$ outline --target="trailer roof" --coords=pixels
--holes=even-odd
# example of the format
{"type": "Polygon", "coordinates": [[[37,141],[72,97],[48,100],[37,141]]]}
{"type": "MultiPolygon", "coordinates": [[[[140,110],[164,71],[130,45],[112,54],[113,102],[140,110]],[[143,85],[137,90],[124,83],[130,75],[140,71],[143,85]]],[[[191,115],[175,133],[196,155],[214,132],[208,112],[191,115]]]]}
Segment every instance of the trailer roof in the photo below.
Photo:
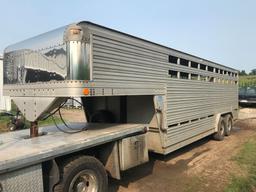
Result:
{"type": "Polygon", "coordinates": [[[177,50],[178,49],[171,48],[167,46],[150,41],[139,37],[134,36],[130,34],[126,33],[110,28],[104,26],[88,21],[82,21],[77,24],[86,24],[102,28],[121,34],[128,36],[132,38],[133,38],[147,42],[161,47],[163,48],[170,49],[179,53],[194,57],[197,59],[209,62],[213,64],[218,65],[222,67],[226,67],[225,68],[233,70],[238,71],[238,70],[224,65],[199,57],[185,52],[177,50]]]}
{"type": "MultiPolygon", "coordinates": [[[[17,43],[11,45],[7,47],[6,46],[5,52],[10,52],[15,50],[26,49],[40,49],[54,45],[58,44],[62,44],[64,40],[63,36],[65,35],[65,30],[70,26],[75,24],[73,23],[74,24],[67,25],[63,27],[58,28],[49,32],[44,33],[36,36],[17,43]]],[[[78,25],[81,24],[100,28],[113,32],[126,36],[142,41],[158,46],[162,48],[167,49],[186,56],[192,57],[196,60],[198,60],[204,62],[209,62],[209,64],[217,65],[217,66],[238,72],[238,70],[218,63],[199,57],[188,53],[171,48],[164,45],[153,42],[142,38],[138,37],[113,29],[104,26],[88,21],[82,21],[77,23],[78,25]]]]}

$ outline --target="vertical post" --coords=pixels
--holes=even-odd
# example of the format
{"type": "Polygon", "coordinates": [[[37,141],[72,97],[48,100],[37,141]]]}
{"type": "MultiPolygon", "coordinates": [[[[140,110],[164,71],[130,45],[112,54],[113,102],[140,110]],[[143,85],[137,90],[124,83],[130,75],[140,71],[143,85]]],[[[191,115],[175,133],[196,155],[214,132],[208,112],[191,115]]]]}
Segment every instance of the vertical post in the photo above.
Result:
{"type": "Polygon", "coordinates": [[[39,134],[37,133],[39,132],[38,129],[38,123],[36,120],[35,122],[31,122],[30,131],[30,138],[37,137],[38,137],[39,134]]]}

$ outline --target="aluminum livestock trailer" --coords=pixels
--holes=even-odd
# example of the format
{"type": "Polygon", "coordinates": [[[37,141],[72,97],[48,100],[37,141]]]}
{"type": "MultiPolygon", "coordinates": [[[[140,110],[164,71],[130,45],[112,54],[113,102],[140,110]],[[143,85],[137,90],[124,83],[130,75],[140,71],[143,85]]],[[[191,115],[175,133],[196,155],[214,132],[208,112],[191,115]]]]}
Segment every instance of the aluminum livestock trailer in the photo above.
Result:
{"type": "Polygon", "coordinates": [[[13,191],[97,191],[101,192],[107,190],[107,175],[120,179],[120,172],[148,161],[148,151],[163,154],[167,154],[211,134],[216,140],[223,140],[225,135],[230,135],[233,120],[237,119],[238,107],[238,71],[228,67],[173,49],[102,26],[89,22],[79,22],[43,34],[10,46],[5,49],[4,58],[4,94],[11,97],[27,120],[31,122],[31,129],[2,134],[0,138],[0,192],[13,191]],[[81,97],[81,99],[87,121],[86,125],[76,124],[71,128],[64,124],[50,127],[38,128],[37,121],[51,116],[62,107],[67,99],[81,97]]]}

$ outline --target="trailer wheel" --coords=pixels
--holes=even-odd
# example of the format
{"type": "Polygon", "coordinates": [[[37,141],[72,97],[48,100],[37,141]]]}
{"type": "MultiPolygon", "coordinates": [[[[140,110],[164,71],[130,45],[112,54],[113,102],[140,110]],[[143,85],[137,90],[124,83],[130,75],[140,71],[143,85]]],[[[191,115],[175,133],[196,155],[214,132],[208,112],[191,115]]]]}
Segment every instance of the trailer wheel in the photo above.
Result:
{"type": "Polygon", "coordinates": [[[224,117],[225,127],[225,135],[228,136],[230,135],[232,130],[233,124],[233,120],[231,115],[229,114],[224,117]]]}
{"type": "Polygon", "coordinates": [[[89,156],[80,156],[78,157],[72,158],[66,161],[60,168],[60,181],[54,188],[54,192],[106,192],[107,190],[108,183],[107,174],[104,167],[100,161],[93,157],[89,156]]]}
{"type": "Polygon", "coordinates": [[[222,141],[224,139],[225,133],[225,123],[223,117],[220,117],[218,124],[218,129],[216,133],[214,133],[213,137],[215,140],[222,141]]]}

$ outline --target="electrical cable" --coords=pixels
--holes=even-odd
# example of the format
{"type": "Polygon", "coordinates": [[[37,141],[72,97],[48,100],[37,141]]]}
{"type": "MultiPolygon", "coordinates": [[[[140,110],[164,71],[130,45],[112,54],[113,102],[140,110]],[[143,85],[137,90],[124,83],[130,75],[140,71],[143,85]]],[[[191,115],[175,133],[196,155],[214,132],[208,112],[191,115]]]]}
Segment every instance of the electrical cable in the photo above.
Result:
{"type": "MultiPolygon", "coordinates": [[[[66,127],[73,130],[78,130],[71,127],[67,124],[63,118],[60,110],[58,110],[59,115],[61,120],[66,127]]],[[[76,99],[70,97],[69,99],[76,101],[77,103],[81,105],[81,108],[83,106],[81,102],[80,102],[76,99]]]]}
{"type": "Polygon", "coordinates": [[[66,100],[62,103],[60,105],[54,112],[50,113],[43,118],[41,119],[44,120],[45,120],[53,115],[61,109],[59,108],[62,108],[66,103],[68,99],[66,100]]]}
{"type": "MultiPolygon", "coordinates": [[[[76,133],[77,133],[87,130],[84,128],[80,128],[82,129],[78,130],[69,126],[65,121],[62,116],[61,111],[60,111],[66,103],[68,99],[62,103],[55,111],[46,116],[46,118],[44,118],[44,120],[50,117],[52,117],[52,119],[57,129],[65,133],[71,134],[76,133]],[[68,127],[66,128],[70,129],[74,131],[68,131],[64,130],[58,126],[53,115],[56,113],[57,112],[58,112],[61,120],[65,127],[68,127]]],[[[75,99],[70,97],[69,99],[73,100],[80,104],[82,106],[83,106],[82,103],[75,99]]]]}
{"type": "Polygon", "coordinates": [[[53,116],[51,116],[54,123],[57,129],[61,131],[62,132],[69,134],[72,134],[81,132],[87,130],[83,128],[79,130],[75,131],[68,131],[64,130],[58,126],[53,116]]]}

